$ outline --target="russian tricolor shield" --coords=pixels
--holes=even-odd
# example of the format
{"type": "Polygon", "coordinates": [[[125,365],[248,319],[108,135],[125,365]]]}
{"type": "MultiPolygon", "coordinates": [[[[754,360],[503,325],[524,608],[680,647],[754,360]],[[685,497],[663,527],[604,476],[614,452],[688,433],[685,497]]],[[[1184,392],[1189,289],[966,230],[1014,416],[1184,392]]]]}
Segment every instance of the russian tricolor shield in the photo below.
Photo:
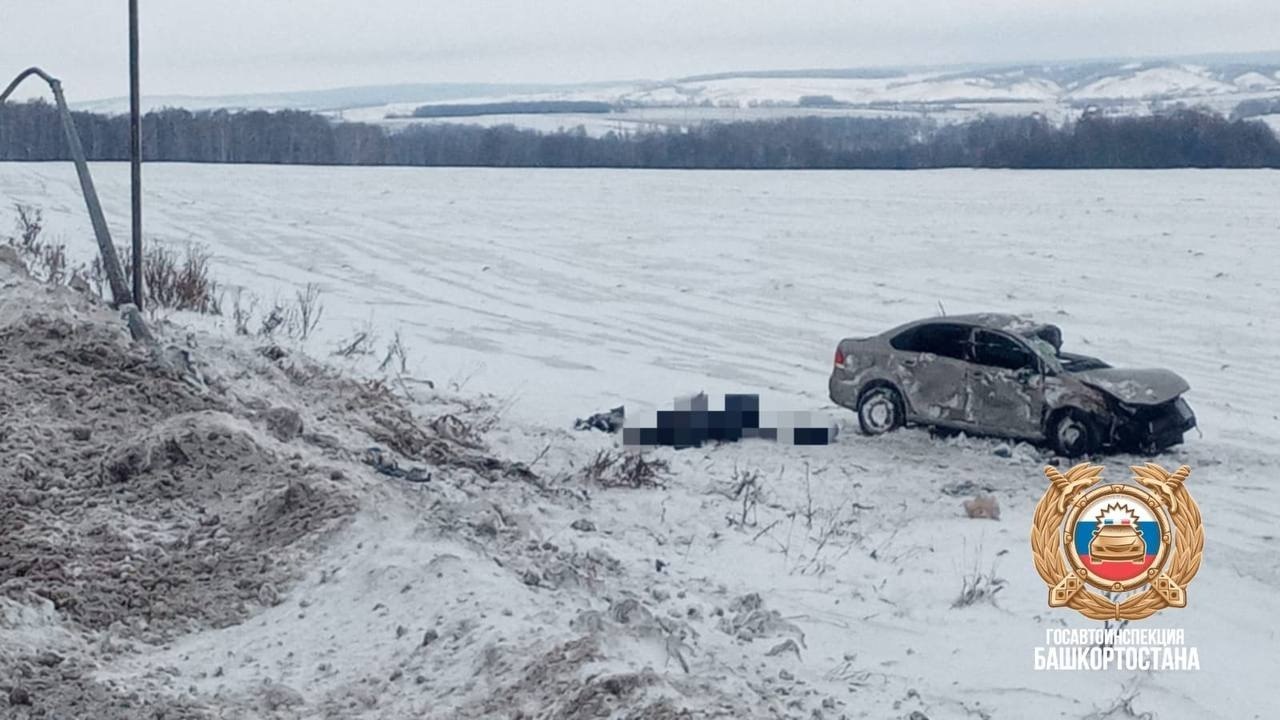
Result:
{"type": "Polygon", "coordinates": [[[1162,530],[1154,511],[1144,502],[1130,495],[1107,495],[1093,501],[1078,516],[1074,529],[1074,551],[1086,568],[1098,577],[1109,581],[1126,582],[1142,575],[1152,566],[1160,552],[1162,530]]]}

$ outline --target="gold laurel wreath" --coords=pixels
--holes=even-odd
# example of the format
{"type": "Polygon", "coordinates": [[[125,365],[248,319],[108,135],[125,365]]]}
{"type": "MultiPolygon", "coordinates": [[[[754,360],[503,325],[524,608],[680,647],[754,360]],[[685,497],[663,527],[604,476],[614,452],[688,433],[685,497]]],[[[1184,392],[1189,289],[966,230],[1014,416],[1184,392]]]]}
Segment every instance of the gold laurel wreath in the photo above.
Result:
{"type": "Polygon", "coordinates": [[[1166,572],[1162,572],[1150,583],[1145,591],[1119,602],[1111,601],[1102,595],[1084,590],[1084,581],[1066,565],[1062,550],[1062,523],[1069,507],[1078,495],[1099,482],[1103,467],[1082,462],[1063,473],[1050,466],[1043,471],[1051,483],[1036,507],[1031,534],[1033,558],[1038,573],[1050,587],[1050,606],[1070,606],[1091,619],[1102,620],[1142,619],[1166,607],[1183,607],[1186,603],[1185,588],[1198,572],[1203,552],[1203,532],[1200,510],[1183,484],[1191,470],[1185,464],[1172,474],[1154,463],[1131,467],[1136,481],[1152,493],[1169,514],[1176,530],[1173,555],[1166,572]]]}

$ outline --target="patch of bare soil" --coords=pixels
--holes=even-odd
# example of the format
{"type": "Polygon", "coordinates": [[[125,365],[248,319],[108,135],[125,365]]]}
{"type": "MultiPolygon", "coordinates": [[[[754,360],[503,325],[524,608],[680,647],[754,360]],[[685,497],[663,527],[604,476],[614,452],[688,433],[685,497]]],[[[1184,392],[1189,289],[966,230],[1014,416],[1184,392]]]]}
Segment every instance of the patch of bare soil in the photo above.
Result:
{"type": "Polygon", "coordinates": [[[228,413],[226,400],[200,394],[180,380],[167,377],[121,335],[91,321],[72,324],[57,316],[25,315],[0,330],[0,409],[6,418],[0,453],[13,461],[0,476],[0,490],[15,502],[0,512],[6,531],[0,538],[0,588],[7,594],[29,591],[53,601],[56,609],[88,629],[105,630],[126,622],[125,630],[151,642],[198,624],[232,623],[245,613],[241,603],[258,599],[263,587],[281,579],[270,552],[298,536],[280,527],[336,514],[334,502],[326,502],[323,477],[262,446],[246,424],[228,413]]]}
{"type": "Polygon", "coordinates": [[[310,540],[341,525],[358,507],[341,474],[308,450],[296,412],[259,409],[223,384],[180,376],[130,340],[122,323],[78,293],[34,284],[5,265],[0,270],[0,598],[0,631],[27,641],[0,643],[0,705],[6,717],[188,717],[202,713],[194,704],[118,691],[87,679],[97,660],[108,659],[137,643],[157,644],[193,630],[238,623],[256,606],[273,605],[293,576],[294,560],[308,551],[310,540]],[[47,610],[43,623],[31,624],[32,608],[47,610]],[[61,637],[62,654],[53,649],[61,637]]]}

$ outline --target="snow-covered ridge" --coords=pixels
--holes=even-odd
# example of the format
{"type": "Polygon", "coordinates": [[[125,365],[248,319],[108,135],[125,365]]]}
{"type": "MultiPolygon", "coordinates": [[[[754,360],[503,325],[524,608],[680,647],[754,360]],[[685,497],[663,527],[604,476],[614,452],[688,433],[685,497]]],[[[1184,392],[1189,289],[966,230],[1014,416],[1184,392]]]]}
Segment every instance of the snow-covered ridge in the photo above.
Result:
{"type": "MultiPolygon", "coordinates": [[[[420,105],[433,104],[563,100],[606,102],[626,111],[699,108],[725,112],[769,108],[816,111],[898,108],[924,113],[1009,104],[1012,112],[1053,112],[1099,102],[1137,109],[1153,102],[1203,104],[1228,111],[1240,100],[1255,97],[1280,97],[1280,62],[1193,63],[1173,61],[1057,64],[889,70],[822,70],[724,73],[666,80],[617,81],[586,84],[428,84],[336,89],[325,91],[213,97],[163,96],[145,98],[146,107],[261,109],[306,109],[330,113],[343,120],[382,121],[393,115],[407,115],[420,105]]],[[[125,98],[80,103],[77,108],[110,113],[127,111],[125,98]]]]}

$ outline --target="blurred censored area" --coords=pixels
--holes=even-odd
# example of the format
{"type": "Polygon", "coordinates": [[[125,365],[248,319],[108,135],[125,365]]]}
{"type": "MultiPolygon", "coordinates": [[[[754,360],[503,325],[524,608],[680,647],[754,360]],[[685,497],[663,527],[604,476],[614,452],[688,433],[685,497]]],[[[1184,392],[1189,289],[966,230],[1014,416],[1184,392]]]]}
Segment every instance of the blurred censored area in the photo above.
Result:
{"type": "Polygon", "coordinates": [[[755,394],[724,394],[723,409],[711,410],[705,393],[675,399],[673,410],[659,410],[652,426],[627,424],[623,429],[623,445],[637,447],[670,446],[678,449],[699,447],[708,441],[731,442],[747,438],[759,438],[797,445],[827,445],[834,441],[837,430],[832,419],[821,413],[806,411],[761,411],[759,396],[755,394]]]}

